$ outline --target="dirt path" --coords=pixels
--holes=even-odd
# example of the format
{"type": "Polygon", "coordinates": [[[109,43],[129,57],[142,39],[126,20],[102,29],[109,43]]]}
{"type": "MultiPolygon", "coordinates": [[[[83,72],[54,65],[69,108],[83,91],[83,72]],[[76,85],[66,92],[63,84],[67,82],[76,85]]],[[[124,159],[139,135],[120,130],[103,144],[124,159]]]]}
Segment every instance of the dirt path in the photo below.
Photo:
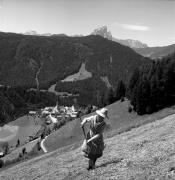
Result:
{"type": "Polygon", "coordinates": [[[46,139],[48,136],[47,136],[43,139],[42,139],[41,143],[41,147],[44,153],[47,153],[48,151],[44,143],[46,139]]]}
{"type": "Polygon", "coordinates": [[[154,122],[121,134],[105,140],[107,145],[107,146],[104,152],[104,156],[97,161],[97,169],[90,171],[86,171],[87,159],[83,158],[80,148],[73,150],[69,147],[63,148],[27,162],[20,164],[0,173],[0,179],[4,180],[15,179],[40,179],[44,180],[77,179],[109,179],[128,180],[157,179],[162,180],[175,178],[173,168],[175,168],[175,120],[175,115],[171,115],[163,119],[164,120],[154,122]]]}

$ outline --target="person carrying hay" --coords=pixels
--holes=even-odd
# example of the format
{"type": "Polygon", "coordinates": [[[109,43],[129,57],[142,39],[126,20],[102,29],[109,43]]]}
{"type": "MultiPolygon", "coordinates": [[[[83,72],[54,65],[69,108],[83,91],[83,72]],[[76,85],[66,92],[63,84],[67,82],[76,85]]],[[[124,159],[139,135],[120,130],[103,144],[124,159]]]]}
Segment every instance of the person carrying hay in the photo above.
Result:
{"type": "Polygon", "coordinates": [[[89,165],[87,169],[87,170],[94,169],[97,158],[100,158],[103,154],[104,146],[105,148],[103,137],[103,132],[104,130],[107,126],[107,124],[105,120],[106,118],[109,119],[108,115],[108,111],[106,108],[102,108],[102,109],[96,111],[96,115],[91,116],[87,118],[84,118],[81,124],[84,131],[84,125],[88,122],[90,122],[90,127],[88,132],[83,143],[82,147],[83,155],[87,158],[89,159],[89,165]]]}

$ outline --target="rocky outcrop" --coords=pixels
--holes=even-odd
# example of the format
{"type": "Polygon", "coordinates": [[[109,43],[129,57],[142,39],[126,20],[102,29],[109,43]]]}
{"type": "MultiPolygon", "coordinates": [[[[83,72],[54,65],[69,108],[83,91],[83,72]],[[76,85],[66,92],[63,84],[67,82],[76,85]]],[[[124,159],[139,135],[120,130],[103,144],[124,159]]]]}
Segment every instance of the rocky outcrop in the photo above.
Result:
{"type": "Polygon", "coordinates": [[[147,44],[141,42],[137,40],[127,39],[125,40],[113,38],[113,41],[115,41],[123,45],[133,48],[147,48],[148,47],[147,44]]]}
{"type": "Polygon", "coordinates": [[[107,30],[107,26],[103,26],[101,27],[96,29],[90,34],[95,35],[99,35],[110,40],[114,39],[113,38],[111,32],[107,30]]]}

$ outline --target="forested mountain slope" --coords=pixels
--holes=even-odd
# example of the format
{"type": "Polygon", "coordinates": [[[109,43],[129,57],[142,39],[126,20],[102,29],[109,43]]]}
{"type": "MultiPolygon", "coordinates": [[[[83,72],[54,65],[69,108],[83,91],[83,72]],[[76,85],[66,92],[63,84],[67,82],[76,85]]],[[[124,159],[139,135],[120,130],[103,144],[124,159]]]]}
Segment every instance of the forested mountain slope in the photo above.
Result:
{"type": "Polygon", "coordinates": [[[38,107],[42,107],[55,104],[56,99],[53,95],[42,92],[26,91],[28,89],[32,88],[40,90],[41,89],[49,89],[51,85],[55,85],[57,91],[73,93],[79,95],[79,103],[87,105],[90,104],[99,104],[98,102],[103,98],[104,94],[109,87],[116,88],[119,81],[128,82],[131,75],[135,68],[138,67],[144,63],[150,63],[150,59],[145,59],[128,47],[123,46],[119,44],[103,38],[100,36],[73,37],[63,36],[49,36],[51,37],[42,36],[26,35],[10,33],[4,33],[0,32],[0,85],[2,86],[0,90],[0,96],[1,102],[0,107],[1,111],[0,115],[2,123],[10,121],[18,114],[17,116],[22,115],[28,111],[28,105],[41,103],[38,107]],[[74,80],[69,80],[71,76],[74,80]]]}
{"type": "Polygon", "coordinates": [[[113,84],[116,79],[128,79],[129,76],[133,69],[141,64],[146,60],[129,48],[103,38],[99,36],[73,37],[51,37],[22,35],[18,34],[0,33],[0,58],[1,66],[0,73],[1,71],[0,84],[4,85],[17,86],[17,85],[31,87],[36,87],[36,75],[38,72],[39,88],[44,86],[49,87],[49,83],[59,81],[63,79],[67,76],[76,72],[77,72],[83,62],[85,63],[85,68],[94,75],[103,76],[109,76],[109,79],[113,84]]]}

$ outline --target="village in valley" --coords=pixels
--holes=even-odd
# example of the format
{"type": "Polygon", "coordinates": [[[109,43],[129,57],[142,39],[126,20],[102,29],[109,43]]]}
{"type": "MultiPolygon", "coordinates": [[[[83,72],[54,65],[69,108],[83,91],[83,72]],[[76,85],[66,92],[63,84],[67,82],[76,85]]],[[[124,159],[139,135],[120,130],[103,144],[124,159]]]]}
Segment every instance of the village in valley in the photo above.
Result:
{"type": "Polygon", "coordinates": [[[31,137],[31,140],[34,139],[38,138],[39,134],[41,136],[41,140],[42,139],[49,134],[54,131],[58,129],[62,126],[66,124],[68,122],[73,120],[77,118],[79,118],[83,115],[93,112],[98,109],[96,106],[92,105],[90,105],[84,108],[77,105],[67,106],[60,106],[57,101],[56,106],[52,107],[46,107],[37,111],[29,111],[28,115],[33,117],[36,124],[36,126],[38,122],[36,121],[38,120],[42,121],[42,127],[44,127],[40,129],[43,129],[37,133],[34,137],[31,137]]]}
{"type": "Polygon", "coordinates": [[[76,118],[78,113],[78,111],[76,110],[74,105],[70,106],[72,107],[63,106],[59,106],[57,103],[55,107],[46,107],[40,111],[29,111],[29,115],[34,116],[34,117],[37,116],[43,118],[47,119],[46,120],[46,124],[52,124],[52,123],[54,124],[58,122],[64,117],[65,118],[70,118],[68,117],[75,118],[76,118]]]}
{"type": "Polygon", "coordinates": [[[25,142],[28,142],[40,137],[42,139],[44,138],[54,131],[55,131],[68,122],[73,120],[79,116],[80,114],[80,110],[73,105],[69,107],[67,106],[61,106],[56,103],[56,106],[50,107],[46,107],[42,109],[35,111],[29,111],[28,116],[34,117],[33,118],[33,120],[36,125],[41,124],[41,128],[34,136],[30,136],[28,140],[25,142]]]}
{"type": "MultiPolygon", "coordinates": [[[[24,141],[23,143],[21,139],[18,139],[15,146],[10,146],[6,141],[0,151],[0,157],[4,157],[7,156],[7,158],[16,151],[17,151],[20,157],[19,149],[21,149],[23,153],[21,154],[27,154],[27,147],[34,143],[35,144],[37,143],[38,148],[36,149],[41,150],[41,143],[44,138],[54,131],[58,129],[62,126],[68,121],[70,121],[78,117],[78,112],[73,104],[71,107],[65,106],[60,106],[59,107],[58,102],[55,107],[46,107],[42,109],[35,111],[29,111],[27,115],[26,116],[29,121],[32,120],[36,126],[40,125],[40,129],[35,133],[37,134],[32,134],[28,137],[26,137],[25,143],[24,141]],[[23,147],[22,149],[19,147],[23,147]]],[[[30,151],[32,150],[30,147],[30,151]]]]}

